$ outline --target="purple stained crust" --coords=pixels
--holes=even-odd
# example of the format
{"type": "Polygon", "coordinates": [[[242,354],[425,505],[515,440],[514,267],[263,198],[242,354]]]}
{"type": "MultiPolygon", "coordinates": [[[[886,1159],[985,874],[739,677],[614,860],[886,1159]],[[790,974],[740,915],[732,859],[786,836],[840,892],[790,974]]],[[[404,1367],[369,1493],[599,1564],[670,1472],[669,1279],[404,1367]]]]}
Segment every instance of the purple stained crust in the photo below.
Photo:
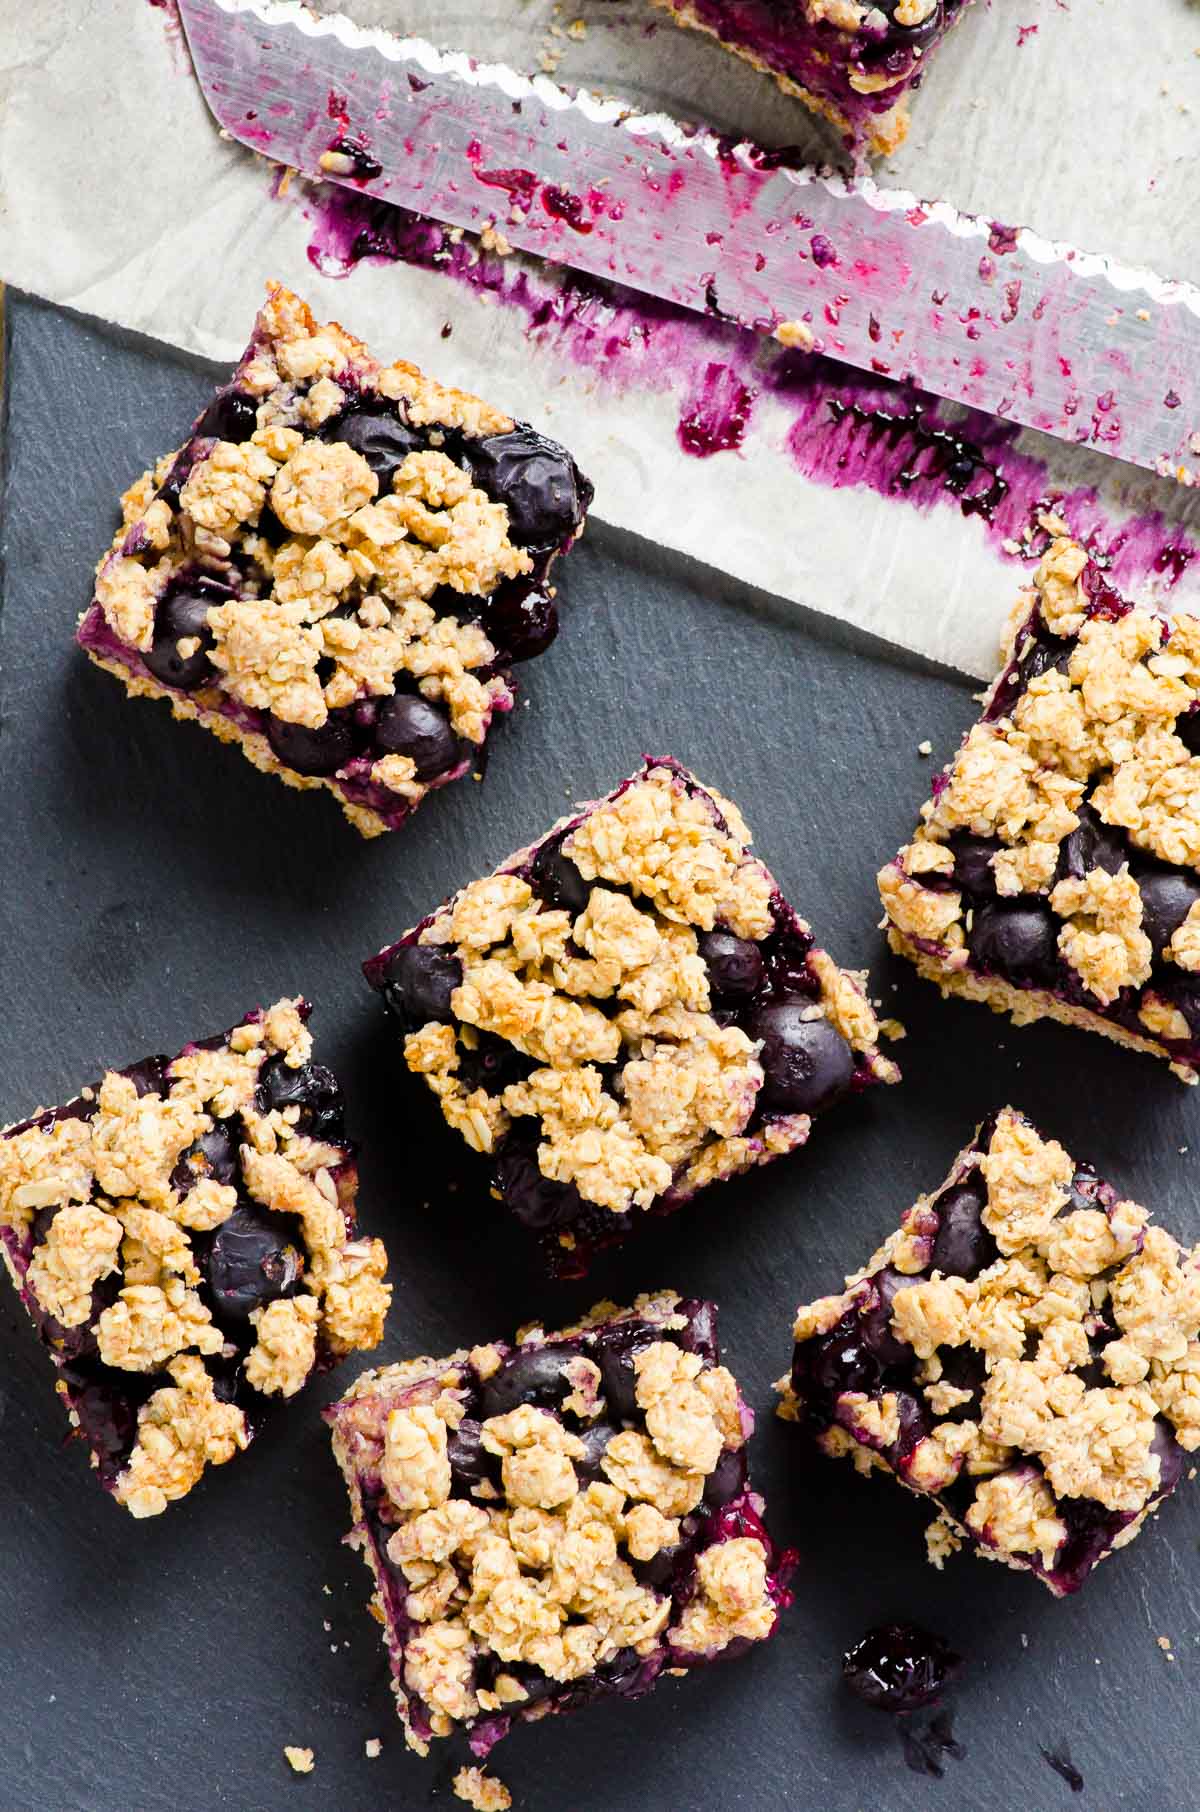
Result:
{"type": "MultiPolygon", "coordinates": [[[[240,1203],[219,1227],[187,1236],[199,1277],[191,1287],[226,1339],[223,1351],[204,1360],[218,1399],[241,1409],[251,1439],[272,1410],[271,1400],[246,1382],[245,1361],[257,1338],[250,1314],[301,1292],[306,1249],[300,1218],[260,1207],[245,1192],[239,1148],[247,1137],[238,1114],[216,1120],[180,1158],[169,1181],[180,1197],[205,1178],[238,1189],[240,1203]]],[[[40,1208],[24,1231],[15,1224],[0,1224],[0,1248],[21,1300],[58,1371],[57,1389],[75,1420],[73,1433],[91,1449],[99,1482],[111,1492],[127,1466],[137,1434],[138,1412],[154,1392],[172,1384],[168,1371],[139,1372],[103,1363],[94,1327],[103,1311],[116,1301],[124,1279],[118,1270],[93,1286],[90,1311],[84,1324],[66,1328],[44,1308],[27,1279],[30,1265],[62,1204],[40,1208]]],[[[341,1157],[328,1168],[348,1235],[354,1234],[357,1175],[354,1145],[346,1139],[341,1089],[330,1070],[311,1062],[290,1069],[272,1058],[263,1064],[255,1106],[260,1113],[291,1105],[298,1130],[335,1147],[341,1157]]],[[[97,1113],[96,1084],[68,1102],[5,1128],[0,1138],[11,1140],[32,1128],[45,1131],[66,1120],[91,1121],[97,1113]]],[[[155,1055],[111,1073],[133,1081],[140,1096],[166,1097],[170,1088],[167,1056],[155,1055]]],[[[327,1370],[337,1359],[321,1331],[317,1339],[315,1370],[327,1370]]],[[[179,1056],[226,1047],[229,1033],[186,1045],[179,1056]]],[[[297,1010],[306,1021],[311,1007],[301,1000],[297,1010]]],[[[263,1018],[258,1011],[241,1023],[251,1025],[263,1018]]]]}
{"type": "Polygon", "coordinates": [[[899,0],[875,0],[872,5],[828,7],[823,17],[811,18],[802,0],[657,0],[683,22],[712,34],[729,48],[759,64],[787,86],[802,90],[809,103],[839,126],[849,149],[888,152],[901,143],[908,124],[902,103],[920,85],[931,53],[965,11],[968,0],[934,0],[918,23],[905,25],[898,17],[899,0]]]}
{"type": "MultiPolygon", "coordinates": [[[[347,703],[339,690],[320,724],[289,718],[283,697],[274,711],[236,695],[213,654],[212,606],[275,598],[270,561],[285,543],[292,553],[310,543],[281,524],[268,496],[223,540],[194,547],[196,527],[182,511],[181,492],[193,471],[219,447],[240,448],[265,425],[300,427],[308,444],[344,447],[367,463],[382,501],[411,454],[441,453],[492,503],[506,507],[510,544],[528,568],[475,592],[470,572],[412,598],[486,638],[494,655],[468,673],[488,690],[483,729],[515,704],[512,665],[542,653],[559,627],[549,571],[582,530],[593,489],[564,448],[525,423],[489,433],[486,413],[473,429],[472,398],[437,403],[449,420],[380,389],[381,371],[363,347],[346,339],[334,376],[341,401],[315,426],[302,414],[311,383],[277,383],[277,393],[250,392],[248,374],[278,356],[281,336],[303,324],[307,310],[286,292],[273,291],[237,370],[193,425],[191,436],[142,502],[125,535],[103,566],[96,597],[80,621],[77,640],[92,657],[175,702],[179,709],[241,742],[255,763],[333,790],[366,834],[398,828],[426,792],[461,778],[482,761],[483,743],[454,732],[449,705],[419,673],[439,672],[435,622],[430,657],[396,669],[386,692],[375,679],[347,703]],[[170,510],[170,548],[153,577],[155,619],[149,648],[116,628],[117,615],[102,589],[126,561],[154,570],[162,540],[153,538],[143,518],[151,503],[170,510]],[[387,756],[411,758],[416,787],[397,792],[371,770],[387,756]]],[[[359,608],[380,595],[370,574],[353,580],[334,608],[316,616],[314,633],[341,616],[358,623],[359,608]]],[[[315,676],[326,687],[338,663],[326,654],[315,676]]],[[[321,332],[308,314],[306,332],[318,346],[321,332]]],[[[325,532],[350,538],[352,531],[336,523],[325,532]]],[[[389,606],[407,602],[393,589],[385,593],[389,606]]]]}
{"type": "MultiPolygon", "coordinates": [[[[823,983],[814,964],[815,937],[775,885],[770,897],[771,932],[754,941],[719,926],[698,936],[698,952],[706,968],[712,1015],[720,1026],[739,1027],[757,1046],[765,1077],[741,1136],[760,1145],[769,1132],[796,1125],[796,1115],[815,1116],[881,1080],[896,1080],[897,1071],[874,1048],[854,1050],[830,1017],[822,1014],[823,983]]],[[[492,1159],[492,1187],[521,1225],[538,1236],[550,1270],[560,1277],[583,1275],[594,1252],[629,1238],[645,1212],[661,1215],[677,1210],[696,1190],[680,1176],[645,1209],[614,1210],[585,1199],[575,1185],[551,1180],[539,1168],[537,1120],[522,1119],[498,1143],[492,1159]]],[[[435,913],[363,964],[364,972],[403,1038],[431,1024],[456,1024],[452,995],[462,980],[462,961],[446,946],[419,942],[435,913]]],[[[564,909],[574,917],[586,909],[592,888],[562,848],[567,837],[599,806],[620,798],[645,778],[638,773],[617,787],[608,799],[579,809],[496,871],[526,880],[542,910],[564,909]]],[[[460,1055],[460,1075],[495,1096],[537,1066],[514,1046],[484,1031],[460,1055]]],[[[646,762],[646,771],[666,769],[691,796],[712,799],[692,775],[671,758],[646,762]]],[[[791,1143],[804,1143],[808,1128],[791,1143]]],[[[619,889],[637,900],[636,889],[619,889]]]]}
{"type": "MultiPolygon", "coordinates": [[[[1105,1348],[1127,1332],[1111,1302],[1114,1282],[1127,1294],[1143,1286],[1134,1269],[1153,1260],[1145,1246],[1144,1214],[1086,1164],[1076,1165],[1050,1227],[1064,1235],[1071,1216],[1104,1217],[1118,1249],[1108,1264],[1077,1247],[1059,1247],[1059,1259],[1087,1280],[1094,1306],[1082,1317],[1086,1353],[1071,1347],[1051,1361],[1037,1333],[1056,1313],[1050,1279],[1045,1310],[1027,1301],[1023,1372],[1003,1374],[1015,1361],[999,1351],[1004,1338],[959,1321],[923,1361],[895,1324],[895,1302],[900,1291],[962,1279],[968,1305],[982,1300],[981,1323],[990,1297],[1005,1305],[1005,1264],[1023,1266],[1026,1286],[1039,1276],[1037,1249],[998,1243],[985,1220],[996,1208],[980,1164],[1015,1125],[1026,1154],[1061,1153],[1061,1147],[1045,1147],[1030,1124],[1006,1108],[985,1121],[940,1190],[905,1215],[901,1230],[841,1298],[829,1297],[800,1311],[791,1371],[781,1385],[783,1412],[831,1455],[870,1453],[903,1484],[934,1501],[951,1533],[943,1545],[930,1541],[930,1556],[939,1566],[949,1550],[966,1542],[1038,1575],[1057,1597],[1076,1592],[1093,1569],[1172,1492],[1183,1474],[1187,1454],[1169,1417],[1138,1401],[1139,1434],[1152,1429],[1144,1478],[1129,1498],[1116,1477],[1075,1469],[1089,1491],[1056,1489],[1051,1477],[1054,1449],[1038,1430],[1035,1410],[1028,1451],[998,1440],[1020,1425],[991,1420],[1005,1415],[1004,1391],[1037,1390],[1032,1361],[1062,1366],[1064,1418],[1073,1410],[1087,1422],[1089,1397],[1118,1415],[1125,1409],[1104,1358],[1105,1348]],[[971,1471],[969,1443],[946,1438],[956,1426],[964,1436],[991,1429],[988,1465],[971,1471]],[[1028,1544],[1018,1527],[1021,1503],[1032,1505],[1028,1544]],[[947,1442],[948,1459],[930,1457],[939,1442],[947,1442]],[[1040,1519],[1041,1541],[1032,1538],[1034,1510],[1040,1519]],[[889,1411],[877,1421],[873,1405],[889,1411]]],[[[1178,1320],[1183,1348],[1193,1321],[1200,1323],[1200,1298],[1186,1257],[1167,1239],[1168,1261],[1179,1266],[1178,1320]]],[[[1188,1448],[1196,1443],[1191,1428],[1179,1428],[1188,1448]]]]}
{"type": "MultiPolygon", "coordinates": [[[[325,1410],[357,1519],[353,1536],[375,1574],[394,1691],[410,1737],[426,1742],[447,1732],[435,1728],[433,1709],[416,1688],[408,1659],[423,1622],[411,1613],[412,1584],[387,1547],[407,1518],[390,1497],[381,1469],[388,1421],[394,1411],[433,1401],[448,1386],[458,1404],[447,1440],[451,1507],[457,1501],[505,1510],[501,1461],[481,1443],[483,1424],[525,1406],[547,1413],[584,1443],[585,1455],[572,1461],[579,1491],[609,1482],[602,1463],[607,1445],[622,1431],[646,1431],[646,1413],[637,1400],[634,1361],[639,1352],[657,1342],[670,1342],[701,1359],[705,1370],[720,1363],[714,1303],[668,1296],[640,1299],[634,1309],[584,1321],[577,1329],[545,1335],[538,1330],[517,1344],[498,1342],[444,1362],[429,1361],[430,1373],[420,1377],[421,1362],[364,1375],[344,1400],[325,1410]],[[585,1417],[571,1395],[575,1382],[566,1369],[583,1359],[599,1370],[599,1414],[585,1417]]],[[[701,1555],[746,1537],[761,1544],[766,1565],[765,1596],[776,1613],[793,1602],[788,1583],[797,1562],[793,1551],[776,1549],[763,1523],[764,1500],[749,1488],[745,1440],[726,1448],[707,1479],[701,1501],[679,1521],[679,1539],[648,1560],[631,1562],[635,1581],[672,1605],[662,1637],[646,1654],[624,1647],[578,1678],[559,1682],[528,1660],[501,1660],[485,1641],[472,1642],[471,1693],[491,1693],[499,1676],[518,1681],[526,1697],[497,1709],[482,1705],[454,1724],[466,1732],[472,1752],[481,1759],[517,1724],[576,1709],[606,1697],[636,1698],[649,1691],[665,1668],[688,1668],[743,1654],[760,1638],[737,1636],[699,1652],[676,1645],[682,1616],[702,1592],[697,1568],[701,1555]]],[[[450,1557],[467,1593],[471,1579],[470,1557],[459,1553],[450,1557]]],[[[753,1414],[738,1397],[743,1436],[753,1432],[753,1414]]]]}

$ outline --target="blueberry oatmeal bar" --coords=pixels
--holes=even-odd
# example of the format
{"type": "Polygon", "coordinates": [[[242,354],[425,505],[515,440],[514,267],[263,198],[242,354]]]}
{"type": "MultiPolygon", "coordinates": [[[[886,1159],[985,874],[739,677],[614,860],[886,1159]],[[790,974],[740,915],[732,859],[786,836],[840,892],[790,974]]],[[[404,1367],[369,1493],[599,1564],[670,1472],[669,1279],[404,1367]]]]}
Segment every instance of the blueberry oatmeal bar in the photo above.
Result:
{"type": "Polygon", "coordinates": [[[297,998],[251,1014],[225,1035],[190,1044],[174,1059],[157,1056],[112,1072],[64,1106],[42,1112],[0,1134],[0,1249],[15,1286],[58,1371],[57,1388],[103,1486],[137,1518],[157,1514],[192,1489],[208,1464],[222,1464],[248,1445],[275,1400],[293,1397],[313,1372],[379,1342],[390,1295],[383,1244],[356,1235],[354,1147],[345,1140],[341,1090],[331,1071],[312,1062],[307,1003],[297,998]]]}
{"type": "Polygon", "coordinates": [[[906,136],[909,124],[909,98],[923,78],[928,58],[966,10],[970,0],[655,0],[683,25],[704,31],[755,66],[836,126],[849,148],[883,156],[897,149],[906,136]]]}
{"type": "Polygon", "coordinates": [[[718,1352],[715,1305],[664,1292],[639,1297],[631,1310],[602,1302],[576,1325],[548,1335],[540,1325],[444,1359],[420,1358],[366,1373],[325,1413],[352,1503],[353,1535],[376,1579],[373,1607],[384,1628],[394,1690],[409,1745],[424,1754],[431,1739],[463,1730],[476,1757],[483,1758],[514,1724],[573,1709],[605,1696],[637,1697],[660,1677],[741,1652],[770,1635],[790,1598],[785,1585],[794,1557],[776,1553],[762,1523],[763,1502],[747,1485],[746,1443],[754,1422],[718,1352]]]}
{"type": "Polygon", "coordinates": [[[798,1310],[792,1371],[781,1383],[781,1415],[802,1425],[826,1454],[849,1457],[864,1475],[880,1468],[937,1506],[926,1540],[935,1566],[966,1542],[984,1557],[1034,1572],[1058,1597],[1075,1592],[1102,1558],[1128,1543],[1181,1478],[1185,1454],[1200,1446],[1200,1252],[1186,1252],[1137,1205],[1009,1107],[986,1120],[934,1195],[921,1198],[843,1294],[826,1297],[798,1310]]]}
{"type": "Polygon", "coordinates": [[[670,759],[653,760],[604,799],[575,809],[544,837],[471,884],[364,966],[402,1032],[407,1067],[426,1079],[448,1121],[475,1150],[492,1155],[495,1193],[523,1225],[540,1234],[553,1271],[581,1275],[593,1250],[627,1238],[644,1212],[669,1212],[704,1187],[805,1144],[815,1117],[847,1093],[899,1078],[896,1066],[877,1050],[878,1025],[859,978],[838,968],[747,847],[751,837],[736,808],[670,759]]]}
{"type": "Polygon", "coordinates": [[[1014,615],[999,676],[985,699],[983,713],[937,781],[914,839],[878,876],[890,944],[946,992],[984,1001],[1022,1025],[1047,1016],[1167,1058],[1181,1079],[1195,1083],[1200,1055],[1200,619],[1192,615],[1161,616],[1118,598],[1083,548],[1061,533],[1054,537],[1014,615]]]}
{"type": "Polygon", "coordinates": [[[273,283],[240,366],[196,423],[186,444],[141,478],[123,498],[124,525],[98,569],[94,601],[82,618],[77,638],[93,661],[120,677],[131,695],[161,697],[292,787],[329,789],[365,837],[398,827],[430,790],[462,777],[478,762],[494,716],[515,704],[510,664],[542,653],[558,628],[550,568],[581,531],[592,490],[563,448],[476,397],[444,388],[404,361],[383,368],[338,323],[319,325],[301,299],[273,283]]]}

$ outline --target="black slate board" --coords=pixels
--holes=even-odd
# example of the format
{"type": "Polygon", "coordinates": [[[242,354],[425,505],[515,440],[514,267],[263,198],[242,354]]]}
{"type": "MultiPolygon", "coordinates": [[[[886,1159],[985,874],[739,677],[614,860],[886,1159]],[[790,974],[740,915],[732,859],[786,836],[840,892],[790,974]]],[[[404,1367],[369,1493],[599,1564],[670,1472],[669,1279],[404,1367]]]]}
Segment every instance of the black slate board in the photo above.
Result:
{"type": "MultiPolygon", "coordinates": [[[[1200,1102],[1153,1062],[1052,1027],[1017,1033],[979,1008],[945,1003],[881,949],[873,871],[907,835],[930,774],[916,747],[927,736],[942,759],[973,713],[967,684],[598,524],[562,572],[565,632],[523,678],[528,707],[496,742],[488,778],[435,798],[401,835],[363,844],[327,800],[290,794],[159,705],[132,704],[73,648],[71,630],[125,483],[179,437],[213,381],[199,366],[18,299],[11,307],[3,605],[0,1120],[65,1097],[103,1068],[226,1026],[251,1005],[300,988],[314,999],[318,1053],[343,1075],[363,1153],[362,1219],[389,1242],[397,1291],[382,1358],[441,1351],[664,1283],[719,1299],[728,1358],[760,1414],[753,1466],[776,1532],[801,1548],[796,1604],[775,1641],[750,1659],[519,1733],[494,1758],[524,1812],[953,1808],[1191,1808],[1200,1803],[1192,1690],[1200,1640],[1200,1493],[1186,1486],[1137,1543],[1061,1605],[1032,1582],[960,1555],[941,1576],[924,1564],[921,1507],[897,1488],[809,1458],[770,1413],[796,1301],[838,1287],[944,1168],[984,1110],[1011,1097],[1189,1240],[1199,1237],[1200,1102]],[[739,801],[782,883],[841,961],[871,964],[878,991],[908,1025],[904,1083],[824,1122],[809,1149],[659,1225],[573,1286],[548,1285],[400,1070],[358,962],[459,884],[634,767],[641,750],[672,752],[739,801]],[[890,1719],[855,1704],[838,1684],[838,1655],[870,1623],[894,1616],[926,1621],[969,1657],[952,1705],[964,1754],[939,1782],[908,1772],[890,1719]],[[1038,1754],[1065,1742],[1088,1785],[1078,1799],[1038,1754]]],[[[452,1805],[449,1762],[404,1755],[360,1560],[339,1546],[347,1507],[316,1408],[338,1392],[336,1377],[303,1397],[253,1447],[160,1519],[136,1524],[102,1496],[64,1430],[49,1367],[7,1285],[0,1294],[0,1703],[0,1812],[265,1812],[308,1805],[336,1812],[452,1805]],[[289,1741],[316,1748],[314,1776],[294,1779],[280,1753],[289,1741]]]]}

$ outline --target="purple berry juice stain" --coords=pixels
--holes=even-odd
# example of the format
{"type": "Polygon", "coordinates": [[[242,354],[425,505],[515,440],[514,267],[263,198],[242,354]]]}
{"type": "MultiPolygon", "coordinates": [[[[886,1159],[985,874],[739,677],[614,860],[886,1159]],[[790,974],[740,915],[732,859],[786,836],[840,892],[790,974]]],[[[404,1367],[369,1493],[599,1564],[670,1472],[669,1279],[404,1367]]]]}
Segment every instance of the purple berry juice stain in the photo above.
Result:
{"type": "Polygon", "coordinates": [[[677,430],[677,440],[682,450],[693,457],[706,458],[720,452],[737,450],[742,445],[750,420],[757,391],[745,385],[728,365],[714,362],[708,365],[698,390],[681,415],[677,430]]]}
{"type": "Polygon", "coordinates": [[[1040,1746],[1040,1754],[1049,1767],[1068,1785],[1073,1793],[1083,1792],[1085,1784],[1083,1776],[1070,1760],[1069,1752],[1065,1745],[1060,1745],[1053,1750],[1040,1746]]]}

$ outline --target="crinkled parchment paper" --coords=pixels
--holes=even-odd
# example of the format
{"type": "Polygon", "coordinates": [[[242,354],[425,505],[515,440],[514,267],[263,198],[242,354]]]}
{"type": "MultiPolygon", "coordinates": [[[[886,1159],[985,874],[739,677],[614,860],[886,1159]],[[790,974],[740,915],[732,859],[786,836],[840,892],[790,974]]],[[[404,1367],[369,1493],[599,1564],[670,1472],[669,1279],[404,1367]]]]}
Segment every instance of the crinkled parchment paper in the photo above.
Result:
{"type": "MultiPolygon", "coordinates": [[[[278,199],[269,165],[219,136],[196,87],[172,11],[144,0],[40,0],[0,8],[0,278],[49,299],[224,362],[238,354],[267,276],[285,279],[388,356],[406,356],[544,426],[569,443],[597,484],[596,514],[799,602],[977,674],[988,670],[1018,575],[997,535],[947,497],[932,505],[805,476],[787,440],[797,421],[791,402],[763,385],[741,448],[698,460],[682,451],[676,434],[682,411],[713,360],[753,373],[756,350],[747,335],[716,344],[706,323],[682,324],[635,351],[579,358],[577,336],[530,332],[529,310],[506,305],[444,273],[364,261],[341,283],[319,273],[308,253],[317,226],[300,184],[278,199]]],[[[1200,135],[1200,7],[1183,0],[982,0],[938,55],[914,107],[913,133],[880,180],[1175,276],[1200,281],[1200,217],[1194,190],[1200,135]]],[[[830,150],[801,107],[711,43],[678,29],[642,0],[488,0],[448,6],[428,0],[349,0],[353,17],[536,70],[772,144],[804,145],[818,159],[830,150]]],[[[1046,484],[1098,492],[1091,516],[1141,517],[1147,550],[1200,516],[1200,500],[1127,467],[1025,434],[1012,452],[1046,462],[1046,484]],[[1143,520],[1153,510],[1164,516],[1157,543],[1143,520]]],[[[1196,587],[1198,560],[1177,586],[1179,599],[1196,587]]],[[[163,423],[163,449],[184,425],[163,423]]]]}

